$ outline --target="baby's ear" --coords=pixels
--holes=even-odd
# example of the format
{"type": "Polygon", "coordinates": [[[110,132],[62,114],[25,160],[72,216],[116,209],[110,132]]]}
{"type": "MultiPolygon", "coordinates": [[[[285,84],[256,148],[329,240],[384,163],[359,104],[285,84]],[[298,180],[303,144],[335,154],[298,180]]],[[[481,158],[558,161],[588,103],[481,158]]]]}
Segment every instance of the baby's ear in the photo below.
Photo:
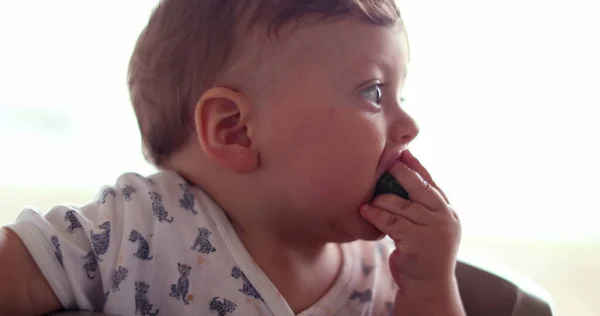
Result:
{"type": "Polygon", "coordinates": [[[236,172],[243,173],[252,171],[258,167],[258,150],[250,137],[249,121],[253,108],[250,100],[242,94],[233,90],[222,87],[210,88],[203,94],[198,102],[194,113],[195,117],[196,131],[199,142],[205,154],[216,163],[223,167],[236,172]]]}

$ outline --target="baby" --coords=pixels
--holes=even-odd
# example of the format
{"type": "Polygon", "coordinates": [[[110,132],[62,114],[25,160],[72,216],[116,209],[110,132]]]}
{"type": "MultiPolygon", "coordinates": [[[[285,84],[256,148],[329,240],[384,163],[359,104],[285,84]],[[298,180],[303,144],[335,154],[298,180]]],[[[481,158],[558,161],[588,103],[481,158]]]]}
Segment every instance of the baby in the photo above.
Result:
{"type": "Polygon", "coordinates": [[[464,315],[454,273],[461,226],[446,197],[407,148],[419,130],[400,102],[409,54],[405,30],[395,0],[162,0],[140,36],[130,62],[129,87],[148,159],[161,170],[153,175],[123,174],[113,186],[103,188],[95,200],[81,207],[57,206],[42,214],[32,209],[24,209],[15,222],[0,229],[0,309],[4,314],[42,314],[63,309],[92,310],[112,315],[407,315],[464,315]],[[387,171],[408,191],[409,200],[393,194],[373,195],[376,182],[387,171]]]}

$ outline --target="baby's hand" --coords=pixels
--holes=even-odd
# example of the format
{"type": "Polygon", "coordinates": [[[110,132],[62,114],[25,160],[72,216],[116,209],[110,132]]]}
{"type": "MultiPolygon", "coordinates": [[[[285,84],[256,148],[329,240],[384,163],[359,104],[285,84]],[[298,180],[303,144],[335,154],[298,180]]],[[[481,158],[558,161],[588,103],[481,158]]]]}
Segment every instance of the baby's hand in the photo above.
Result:
{"type": "Polygon", "coordinates": [[[376,197],[370,205],[364,205],[361,211],[363,217],[395,241],[396,249],[390,256],[390,269],[399,289],[396,300],[396,315],[403,315],[402,310],[408,315],[463,315],[457,288],[454,271],[461,232],[460,222],[443,192],[437,186],[428,172],[407,150],[389,171],[409,194],[410,201],[392,194],[383,194],[376,197]]]}

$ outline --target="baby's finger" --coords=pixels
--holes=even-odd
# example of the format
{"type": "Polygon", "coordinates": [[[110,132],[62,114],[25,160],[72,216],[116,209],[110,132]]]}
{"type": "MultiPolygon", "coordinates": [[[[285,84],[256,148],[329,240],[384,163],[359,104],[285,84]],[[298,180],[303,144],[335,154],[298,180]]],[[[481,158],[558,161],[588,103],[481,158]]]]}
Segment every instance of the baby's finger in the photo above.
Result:
{"type": "Polygon", "coordinates": [[[437,189],[444,199],[447,204],[450,204],[448,199],[445,193],[438,186],[433,179],[431,175],[428,171],[412,153],[408,149],[402,153],[401,160],[403,162],[411,169],[418,173],[427,182],[436,189],[437,189]]]}
{"type": "Polygon", "coordinates": [[[435,213],[429,211],[421,205],[413,201],[404,199],[393,194],[383,194],[376,197],[370,204],[374,206],[386,211],[402,216],[414,224],[421,226],[425,226],[431,224],[435,218],[435,213]]]}
{"type": "Polygon", "coordinates": [[[406,218],[400,215],[386,211],[375,206],[366,204],[361,207],[361,213],[364,218],[382,232],[386,234],[395,241],[403,239],[403,236],[416,234],[415,230],[420,226],[414,224],[406,218]]]}
{"type": "Polygon", "coordinates": [[[409,195],[411,200],[420,204],[432,211],[441,211],[447,209],[447,204],[444,198],[439,191],[438,191],[418,173],[410,168],[403,162],[399,161],[394,164],[390,169],[389,172],[395,177],[399,184],[405,188],[409,195]]]}

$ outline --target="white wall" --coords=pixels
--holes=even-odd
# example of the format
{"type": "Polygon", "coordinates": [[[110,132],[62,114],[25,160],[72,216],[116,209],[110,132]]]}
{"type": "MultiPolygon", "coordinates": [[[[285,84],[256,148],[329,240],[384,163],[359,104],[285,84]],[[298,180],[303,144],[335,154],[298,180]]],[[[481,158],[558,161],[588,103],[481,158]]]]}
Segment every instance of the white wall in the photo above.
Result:
{"type": "Polygon", "coordinates": [[[599,220],[600,136],[600,21],[597,1],[546,1],[524,0],[484,1],[479,0],[429,1],[402,1],[411,41],[412,57],[408,98],[411,109],[422,125],[422,137],[415,147],[440,181],[461,213],[467,234],[491,236],[513,236],[555,238],[600,238],[599,220]]]}

